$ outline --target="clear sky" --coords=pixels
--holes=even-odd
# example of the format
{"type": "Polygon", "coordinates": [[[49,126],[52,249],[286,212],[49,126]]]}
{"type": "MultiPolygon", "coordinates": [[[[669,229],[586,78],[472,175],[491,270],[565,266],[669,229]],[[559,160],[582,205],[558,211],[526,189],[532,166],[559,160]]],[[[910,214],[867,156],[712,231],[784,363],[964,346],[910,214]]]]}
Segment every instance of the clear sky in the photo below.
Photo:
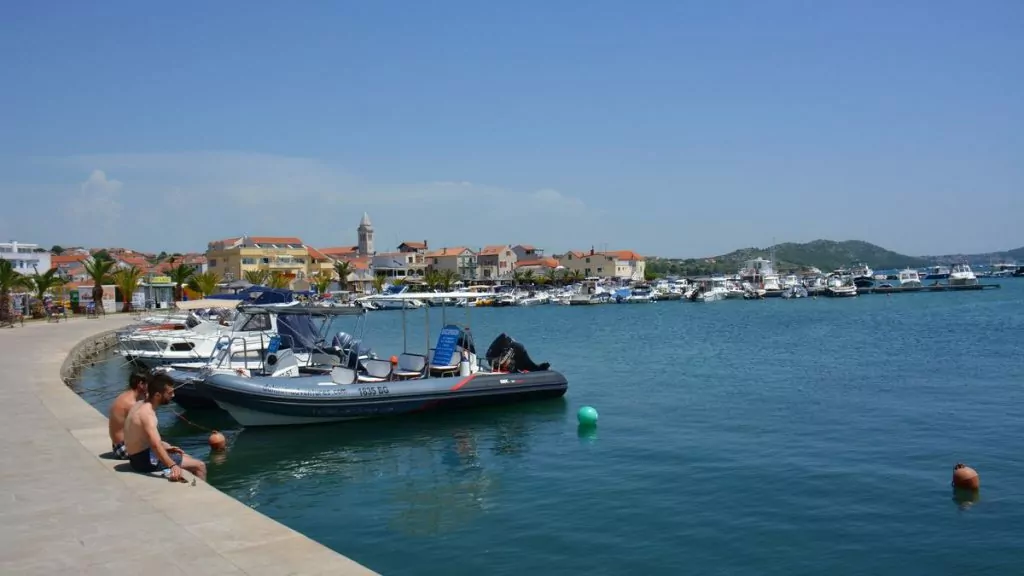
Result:
{"type": "Polygon", "coordinates": [[[404,240],[429,239],[431,246],[531,243],[552,251],[596,247],[670,256],[703,256],[784,241],[864,239],[909,254],[989,251],[1024,246],[1024,1],[636,2],[340,1],[316,2],[7,2],[0,23],[0,235],[24,242],[125,246],[145,250],[202,251],[208,241],[235,235],[297,235],[313,246],[354,244],[357,221],[366,210],[376,226],[378,251],[404,240]]]}

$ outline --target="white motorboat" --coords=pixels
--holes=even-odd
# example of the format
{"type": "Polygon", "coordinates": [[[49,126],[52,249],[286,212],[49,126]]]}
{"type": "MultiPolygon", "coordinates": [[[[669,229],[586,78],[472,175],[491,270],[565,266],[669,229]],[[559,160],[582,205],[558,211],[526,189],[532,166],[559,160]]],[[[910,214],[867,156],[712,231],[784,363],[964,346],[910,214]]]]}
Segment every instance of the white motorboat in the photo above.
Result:
{"type": "Polygon", "coordinates": [[[826,280],[826,295],[834,297],[851,297],[857,295],[857,287],[852,276],[848,275],[832,274],[826,280]]]}
{"type": "Polygon", "coordinates": [[[907,268],[908,269],[901,270],[898,275],[898,279],[901,287],[914,288],[921,287],[922,285],[919,272],[915,269],[907,268]]]}
{"type": "Polygon", "coordinates": [[[965,286],[976,285],[978,284],[978,280],[971,268],[967,263],[961,263],[953,266],[950,272],[948,280],[950,286],[965,286]]]}

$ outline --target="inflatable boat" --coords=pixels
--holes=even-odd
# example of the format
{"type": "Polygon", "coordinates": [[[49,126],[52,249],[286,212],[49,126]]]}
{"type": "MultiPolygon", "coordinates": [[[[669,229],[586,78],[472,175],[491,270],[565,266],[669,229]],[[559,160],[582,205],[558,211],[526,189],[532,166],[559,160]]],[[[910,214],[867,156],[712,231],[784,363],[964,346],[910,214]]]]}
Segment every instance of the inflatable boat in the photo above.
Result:
{"type": "Polygon", "coordinates": [[[279,377],[232,373],[213,373],[194,383],[200,392],[211,398],[242,426],[262,426],[308,424],[397,415],[434,410],[452,409],[562,397],[568,389],[567,378],[546,363],[534,364],[523,346],[505,334],[499,335],[486,353],[486,369],[475,362],[475,349],[470,334],[454,325],[444,327],[437,347],[427,355],[404,354],[391,360],[363,358],[355,369],[346,365],[321,370],[319,374],[287,369],[294,358],[286,351],[276,360],[279,377]]]}

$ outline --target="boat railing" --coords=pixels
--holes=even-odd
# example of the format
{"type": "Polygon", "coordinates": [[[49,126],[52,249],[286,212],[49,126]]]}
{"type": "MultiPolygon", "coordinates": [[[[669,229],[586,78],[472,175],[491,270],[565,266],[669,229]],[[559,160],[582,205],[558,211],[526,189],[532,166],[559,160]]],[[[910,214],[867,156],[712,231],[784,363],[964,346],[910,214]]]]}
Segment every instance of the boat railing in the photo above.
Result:
{"type": "Polygon", "coordinates": [[[289,335],[276,334],[269,336],[264,332],[259,332],[259,346],[250,350],[249,344],[251,337],[230,334],[220,336],[215,343],[214,348],[208,363],[213,369],[223,369],[225,361],[227,361],[227,368],[234,368],[235,353],[240,349],[235,346],[235,342],[241,342],[241,350],[243,361],[243,367],[247,370],[261,368],[264,364],[263,352],[270,349],[271,342],[276,339],[280,348],[280,342],[287,341],[289,349],[295,349],[294,339],[289,335]],[[254,367],[250,368],[250,358],[253,358],[254,367]],[[250,352],[257,353],[254,357],[250,352]]]}
{"type": "Polygon", "coordinates": [[[155,358],[165,359],[168,352],[187,352],[190,360],[207,360],[195,350],[195,345],[189,338],[178,335],[159,335],[159,342],[151,331],[135,331],[123,339],[118,340],[124,355],[137,355],[141,353],[153,353],[155,358]],[[140,340],[146,341],[151,345],[150,349],[141,349],[131,344],[140,340]],[[171,350],[174,344],[183,342],[192,346],[187,350],[171,350]]]}

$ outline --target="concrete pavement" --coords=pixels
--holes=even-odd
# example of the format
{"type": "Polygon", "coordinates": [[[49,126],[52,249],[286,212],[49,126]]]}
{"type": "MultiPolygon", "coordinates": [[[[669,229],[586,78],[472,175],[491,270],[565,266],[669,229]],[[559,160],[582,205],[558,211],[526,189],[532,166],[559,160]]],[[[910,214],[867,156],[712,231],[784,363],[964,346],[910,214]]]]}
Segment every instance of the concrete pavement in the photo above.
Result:
{"type": "Polygon", "coordinates": [[[99,458],[110,450],[106,418],[66,386],[60,379],[61,365],[74,346],[89,336],[131,323],[129,316],[112,315],[98,319],[78,318],[56,324],[29,322],[24,327],[0,328],[0,460],[4,463],[0,476],[0,574],[117,574],[266,575],[374,574],[373,572],[259,513],[199,480],[195,486],[113,469],[122,462],[99,458]]]}

